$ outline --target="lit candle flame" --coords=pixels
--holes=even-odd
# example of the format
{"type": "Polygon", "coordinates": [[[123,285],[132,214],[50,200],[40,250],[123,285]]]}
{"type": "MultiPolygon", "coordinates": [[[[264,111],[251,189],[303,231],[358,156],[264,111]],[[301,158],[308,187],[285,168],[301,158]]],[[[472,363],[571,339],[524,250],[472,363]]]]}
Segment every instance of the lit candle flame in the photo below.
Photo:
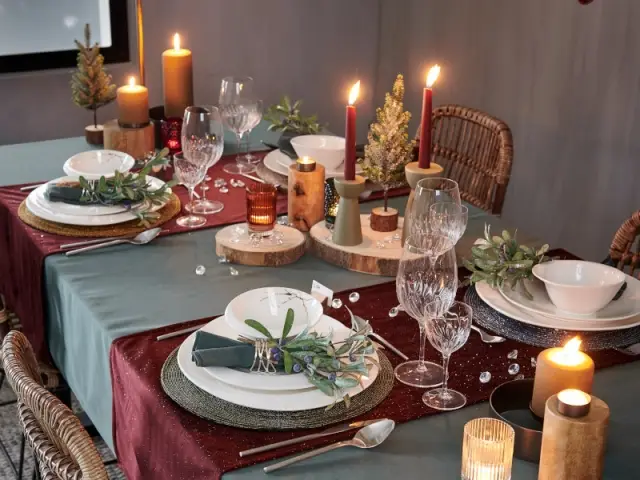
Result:
{"type": "Polygon", "coordinates": [[[357,81],[353,86],[350,91],[349,98],[349,105],[354,105],[354,104],[358,97],[360,88],[360,81],[357,81]]]}
{"type": "Polygon", "coordinates": [[[134,85],[135,87],[136,83],[135,77],[131,76],[129,79],[129,86],[133,87],[134,85]]]}
{"type": "Polygon", "coordinates": [[[427,88],[431,88],[437,79],[439,75],[440,71],[440,66],[436,64],[429,71],[426,78],[426,86],[427,88]]]}
{"type": "Polygon", "coordinates": [[[179,51],[180,49],[180,37],[178,33],[175,33],[173,39],[174,50],[179,51]]]}
{"type": "Polygon", "coordinates": [[[563,365],[577,365],[584,361],[585,354],[580,351],[581,340],[577,337],[574,337],[566,343],[564,347],[560,349],[556,349],[554,353],[550,358],[557,363],[563,365]]]}
{"type": "Polygon", "coordinates": [[[573,353],[579,351],[580,349],[581,341],[579,337],[574,337],[565,344],[564,348],[565,352],[569,353],[573,353]]]}

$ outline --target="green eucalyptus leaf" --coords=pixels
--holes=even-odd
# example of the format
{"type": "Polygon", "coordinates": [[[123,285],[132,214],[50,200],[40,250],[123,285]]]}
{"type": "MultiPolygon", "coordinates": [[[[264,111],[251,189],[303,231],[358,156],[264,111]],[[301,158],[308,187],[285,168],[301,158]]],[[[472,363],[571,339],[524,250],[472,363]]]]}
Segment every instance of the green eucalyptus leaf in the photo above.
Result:
{"type": "Polygon", "coordinates": [[[360,383],[356,379],[349,377],[337,377],[334,383],[340,388],[351,388],[356,386],[360,383]]]}
{"type": "Polygon", "coordinates": [[[291,307],[287,311],[284,325],[282,334],[282,338],[286,338],[291,330],[294,320],[294,311],[291,307]]]}
{"type": "Polygon", "coordinates": [[[284,361],[284,366],[285,372],[289,374],[292,373],[293,365],[293,359],[292,354],[285,350],[283,353],[284,361]]]}
{"type": "Polygon", "coordinates": [[[261,323],[255,320],[251,319],[246,319],[244,323],[250,327],[256,330],[262,334],[269,339],[273,338],[271,334],[268,329],[261,324],[261,323]]]}

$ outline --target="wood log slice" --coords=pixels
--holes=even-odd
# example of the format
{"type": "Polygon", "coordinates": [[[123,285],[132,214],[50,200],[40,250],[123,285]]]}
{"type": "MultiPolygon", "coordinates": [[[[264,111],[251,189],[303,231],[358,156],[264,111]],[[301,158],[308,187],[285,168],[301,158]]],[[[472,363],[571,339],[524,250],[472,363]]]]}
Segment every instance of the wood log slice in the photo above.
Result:
{"type": "Polygon", "coordinates": [[[119,125],[117,120],[112,120],[104,124],[104,148],[123,152],[132,156],[136,159],[142,159],[150,152],[155,151],[155,145],[154,128],[152,124],[137,128],[126,128],[119,125]]]}
{"type": "Polygon", "coordinates": [[[371,229],[369,214],[361,214],[361,221],[363,241],[359,245],[351,246],[343,246],[332,243],[332,233],[327,229],[324,220],[314,225],[310,231],[310,248],[315,255],[328,262],[346,269],[363,273],[392,277],[396,275],[402,251],[400,240],[403,218],[399,218],[398,230],[394,232],[379,232],[371,229]],[[395,234],[399,234],[397,238],[393,238],[395,234]]]}
{"type": "Polygon", "coordinates": [[[88,144],[93,145],[103,145],[104,139],[103,133],[105,128],[101,124],[95,125],[92,124],[85,127],[85,138],[88,144]]]}
{"type": "Polygon", "coordinates": [[[373,230],[380,232],[390,232],[397,229],[398,221],[398,210],[389,207],[386,212],[385,212],[383,207],[374,207],[370,216],[370,225],[373,230]]]}
{"type": "Polygon", "coordinates": [[[217,255],[224,255],[230,263],[254,266],[269,266],[274,267],[293,263],[304,255],[306,239],[304,235],[296,229],[288,226],[277,225],[275,229],[283,234],[282,244],[264,240],[258,247],[250,244],[247,234],[237,235],[237,226],[247,228],[247,223],[238,225],[230,225],[218,231],[215,238],[217,255]]]}

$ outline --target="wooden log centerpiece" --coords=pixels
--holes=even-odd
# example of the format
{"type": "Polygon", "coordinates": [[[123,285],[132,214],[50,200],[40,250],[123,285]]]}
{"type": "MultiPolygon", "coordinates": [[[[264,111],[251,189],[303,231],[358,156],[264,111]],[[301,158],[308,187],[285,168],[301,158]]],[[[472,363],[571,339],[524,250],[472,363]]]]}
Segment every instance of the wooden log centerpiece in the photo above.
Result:
{"type": "Polygon", "coordinates": [[[100,124],[93,124],[85,126],[85,138],[88,144],[92,145],[96,145],[98,146],[103,145],[104,141],[103,133],[104,131],[104,126],[100,124]]]}
{"type": "Polygon", "coordinates": [[[370,216],[370,223],[371,229],[380,232],[390,232],[397,229],[398,221],[398,212],[396,209],[389,207],[374,207],[370,216]]]}
{"type": "Polygon", "coordinates": [[[324,190],[325,168],[308,157],[302,157],[289,166],[288,197],[288,223],[302,232],[307,232],[324,217],[324,190]]]}
{"type": "Polygon", "coordinates": [[[149,123],[142,127],[133,128],[121,127],[117,120],[112,120],[104,124],[104,148],[123,152],[132,156],[136,159],[142,159],[150,152],[155,150],[154,126],[149,123]]]}

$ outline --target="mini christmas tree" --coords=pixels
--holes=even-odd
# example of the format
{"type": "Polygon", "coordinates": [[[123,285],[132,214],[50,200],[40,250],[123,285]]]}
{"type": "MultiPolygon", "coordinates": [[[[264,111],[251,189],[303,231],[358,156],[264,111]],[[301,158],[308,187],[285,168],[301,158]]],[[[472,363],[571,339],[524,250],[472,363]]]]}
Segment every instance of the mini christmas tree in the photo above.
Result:
{"type": "Polygon", "coordinates": [[[364,159],[359,160],[365,176],[370,180],[381,185],[384,190],[384,212],[388,211],[388,189],[400,184],[404,179],[404,166],[412,160],[412,154],[415,143],[414,139],[409,142],[408,125],[411,118],[411,113],[404,110],[403,104],[404,92],[404,82],[402,74],[398,74],[393,86],[392,92],[386,94],[384,107],[377,109],[377,122],[371,125],[368,135],[368,143],[365,147],[364,159]]]}
{"type": "Polygon", "coordinates": [[[93,111],[93,119],[94,127],[97,128],[97,110],[111,102],[116,98],[116,86],[111,83],[112,77],[106,71],[104,67],[104,58],[99,52],[99,47],[98,43],[91,44],[90,26],[86,23],[84,31],[85,45],[76,40],[74,41],[79,50],[77,57],[78,67],[71,80],[72,96],[73,102],[78,106],[93,111]]]}

